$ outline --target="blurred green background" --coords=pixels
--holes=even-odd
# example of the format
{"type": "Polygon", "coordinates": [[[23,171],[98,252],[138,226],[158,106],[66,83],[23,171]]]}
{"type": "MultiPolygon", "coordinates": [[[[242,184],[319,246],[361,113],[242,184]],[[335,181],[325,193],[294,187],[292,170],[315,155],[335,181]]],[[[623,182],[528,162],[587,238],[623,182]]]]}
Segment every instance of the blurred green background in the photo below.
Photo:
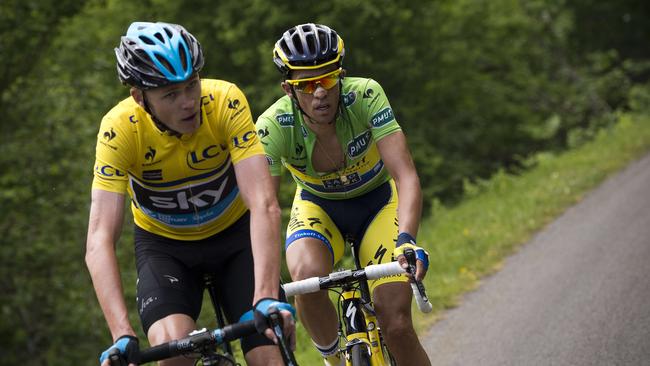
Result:
{"type": "MultiPolygon", "coordinates": [[[[425,217],[434,206],[453,206],[463,201],[466,187],[500,172],[518,174],[529,169],[528,158],[542,152],[560,152],[576,148],[617,122],[618,111],[647,111],[650,105],[647,83],[650,75],[650,3],[639,0],[600,1],[594,0],[485,0],[391,1],[383,0],[281,1],[243,0],[235,1],[7,0],[0,3],[0,240],[0,338],[3,348],[0,365],[92,365],[111,340],[84,264],[85,240],[95,142],[101,116],[129,93],[117,80],[113,49],[132,21],[164,21],[182,24],[202,42],[207,62],[201,76],[235,81],[246,94],[255,118],[281,94],[280,77],[271,59],[272,46],[285,29],[302,22],[318,22],[334,27],[346,43],[345,65],[349,76],[371,77],[381,83],[406,134],[417,165],[425,197],[425,217]]],[[[119,247],[127,302],[134,307],[135,276],[132,249],[132,227],[128,217],[119,247]]],[[[289,206],[293,185],[285,184],[280,196],[284,209],[289,206]]]]}

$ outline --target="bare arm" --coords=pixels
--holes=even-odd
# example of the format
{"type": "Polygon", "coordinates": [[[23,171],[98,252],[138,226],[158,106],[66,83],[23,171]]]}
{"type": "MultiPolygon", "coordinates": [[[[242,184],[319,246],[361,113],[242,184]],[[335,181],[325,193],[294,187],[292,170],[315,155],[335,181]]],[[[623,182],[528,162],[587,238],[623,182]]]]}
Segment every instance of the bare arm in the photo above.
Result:
{"type": "Polygon", "coordinates": [[[124,300],[118,264],[115,249],[115,245],[121,233],[124,211],[124,195],[97,189],[93,189],[89,220],[85,260],[92,279],[95,292],[114,340],[123,335],[136,335],[128,319],[127,308],[124,300]]]}
{"type": "Polygon", "coordinates": [[[254,262],[255,288],[253,303],[264,297],[278,298],[279,294],[280,266],[280,210],[275,191],[276,185],[268,170],[268,165],[264,156],[258,155],[244,159],[235,165],[237,183],[244,201],[251,213],[251,239],[254,262]]]}
{"type": "Polygon", "coordinates": [[[389,172],[395,181],[398,193],[398,210],[399,232],[406,232],[416,237],[420,222],[422,207],[422,197],[421,188],[418,176],[403,133],[399,131],[386,136],[377,142],[378,148],[382,159],[389,172]]]}

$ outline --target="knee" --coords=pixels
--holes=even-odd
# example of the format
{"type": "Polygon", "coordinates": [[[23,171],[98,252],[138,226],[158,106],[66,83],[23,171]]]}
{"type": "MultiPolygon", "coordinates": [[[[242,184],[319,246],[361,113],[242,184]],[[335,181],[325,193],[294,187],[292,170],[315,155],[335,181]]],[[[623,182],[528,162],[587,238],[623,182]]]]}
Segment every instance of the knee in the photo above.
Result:
{"type": "Polygon", "coordinates": [[[400,339],[408,336],[414,332],[411,316],[408,312],[399,311],[395,311],[388,314],[378,314],[378,318],[380,326],[385,337],[389,339],[400,339]]]}
{"type": "Polygon", "coordinates": [[[321,241],[302,239],[293,243],[288,249],[286,254],[287,264],[292,280],[295,281],[311,277],[324,276],[330,273],[332,268],[332,262],[331,255],[325,245],[321,241]]]}

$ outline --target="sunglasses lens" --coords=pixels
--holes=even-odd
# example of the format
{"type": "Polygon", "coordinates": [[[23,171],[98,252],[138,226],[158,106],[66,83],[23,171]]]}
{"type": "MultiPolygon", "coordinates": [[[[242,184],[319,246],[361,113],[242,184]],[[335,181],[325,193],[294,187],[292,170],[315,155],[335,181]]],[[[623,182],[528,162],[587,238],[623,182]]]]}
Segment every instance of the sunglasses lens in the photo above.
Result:
{"type": "Polygon", "coordinates": [[[297,81],[294,85],[295,89],[303,93],[311,94],[314,93],[318,85],[319,85],[328,90],[336,86],[339,80],[339,71],[334,74],[328,75],[316,80],[301,81],[297,81]]]}

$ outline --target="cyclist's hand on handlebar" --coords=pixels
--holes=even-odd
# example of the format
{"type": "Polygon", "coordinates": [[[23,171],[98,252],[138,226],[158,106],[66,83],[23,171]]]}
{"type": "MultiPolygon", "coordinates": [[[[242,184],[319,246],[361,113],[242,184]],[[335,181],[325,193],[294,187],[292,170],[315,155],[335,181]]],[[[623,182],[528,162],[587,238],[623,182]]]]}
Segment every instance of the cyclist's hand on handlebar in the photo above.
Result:
{"type": "MultiPolygon", "coordinates": [[[[428,269],[429,261],[429,254],[422,248],[417,246],[415,239],[409,233],[403,232],[398,235],[394,256],[400,264],[403,269],[408,269],[408,264],[404,254],[404,249],[412,249],[415,253],[416,259],[416,267],[415,280],[420,281],[424,278],[428,269]]],[[[409,278],[413,279],[413,275],[407,274],[409,278]]]]}
{"type": "Polygon", "coordinates": [[[129,335],[123,335],[116,340],[115,343],[101,354],[99,360],[101,366],[134,366],[137,364],[137,360],[139,353],[139,343],[136,337],[129,335]]]}
{"type": "Polygon", "coordinates": [[[275,312],[279,312],[282,322],[282,333],[285,339],[289,341],[289,344],[292,350],[295,350],[296,339],[294,318],[296,312],[294,307],[287,303],[271,298],[263,298],[254,305],[253,309],[244,314],[239,320],[242,321],[254,319],[257,330],[278,345],[277,337],[274,332],[270,327],[269,315],[275,312]]]}

